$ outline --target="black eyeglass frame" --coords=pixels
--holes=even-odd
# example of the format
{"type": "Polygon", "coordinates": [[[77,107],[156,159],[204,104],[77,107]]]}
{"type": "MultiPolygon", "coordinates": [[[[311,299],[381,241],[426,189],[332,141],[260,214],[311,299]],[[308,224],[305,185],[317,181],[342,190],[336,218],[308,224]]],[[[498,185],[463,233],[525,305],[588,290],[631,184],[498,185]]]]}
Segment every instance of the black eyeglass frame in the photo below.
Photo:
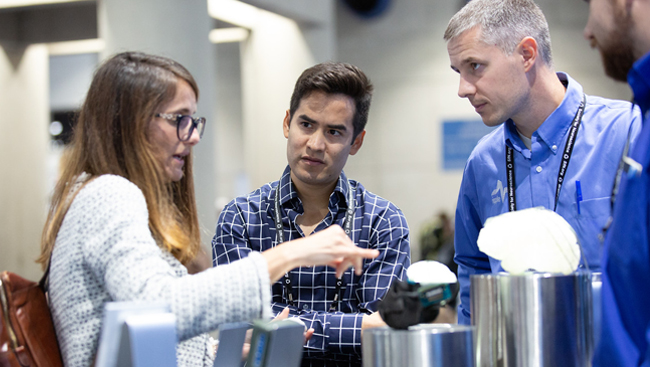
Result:
{"type": "Polygon", "coordinates": [[[188,141],[191,137],[195,128],[199,133],[199,137],[202,138],[203,133],[205,129],[206,119],[203,117],[199,117],[195,118],[189,115],[177,114],[158,113],[154,116],[159,117],[176,123],[177,136],[179,140],[183,142],[188,141]],[[191,126],[189,130],[185,139],[181,138],[181,121],[185,118],[189,118],[191,121],[191,126]]]}

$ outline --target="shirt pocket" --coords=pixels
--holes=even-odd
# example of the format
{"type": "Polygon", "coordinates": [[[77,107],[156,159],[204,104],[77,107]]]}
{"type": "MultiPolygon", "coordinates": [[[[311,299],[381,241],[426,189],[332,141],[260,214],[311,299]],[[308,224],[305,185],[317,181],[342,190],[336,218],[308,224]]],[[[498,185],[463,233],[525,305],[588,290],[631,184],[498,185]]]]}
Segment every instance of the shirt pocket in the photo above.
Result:
{"type": "MultiPolygon", "coordinates": [[[[609,196],[598,198],[585,200],[580,202],[580,214],[577,214],[576,218],[585,228],[593,228],[599,231],[603,229],[611,214],[611,201],[609,196]]],[[[576,214],[577,212],[577,207],[578,203],[573,203],[576,207],[576,214]]]]}

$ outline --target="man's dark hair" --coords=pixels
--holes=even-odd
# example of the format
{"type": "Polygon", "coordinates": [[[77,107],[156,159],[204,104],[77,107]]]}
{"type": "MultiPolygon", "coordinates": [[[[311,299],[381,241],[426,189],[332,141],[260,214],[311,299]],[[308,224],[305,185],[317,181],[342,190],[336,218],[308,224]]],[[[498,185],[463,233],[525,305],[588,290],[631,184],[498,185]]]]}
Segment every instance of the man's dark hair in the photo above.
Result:
{"type": "Polygon", "coordinates": [[[302,99],[308,97],[313,91],[321,91],[328,94],[343,94],[352,98],[355,104],[355,110],[353,120],[353,137],[352,142],[364,129],[367,122],[372,97],[373,87],[370,80],[360,69],[353,65],[345,63],[335,62],[324,62],[316,65],[305,70],[298,79],[295,85],[290,104],[290,121],[298,108],[302,99]]]}

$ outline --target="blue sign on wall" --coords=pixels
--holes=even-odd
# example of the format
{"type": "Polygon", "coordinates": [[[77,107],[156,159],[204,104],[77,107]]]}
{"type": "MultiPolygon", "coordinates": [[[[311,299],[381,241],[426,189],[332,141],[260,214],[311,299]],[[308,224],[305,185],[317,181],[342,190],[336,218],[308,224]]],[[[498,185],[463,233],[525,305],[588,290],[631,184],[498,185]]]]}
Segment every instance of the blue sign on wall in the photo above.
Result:
{"type": "Polygon", "coordinates": [[[493,130],[493,127],[488,127],[479,119],[474,120],[455,120],[443,121],[443,145],[443,170],[462,170],[465,166],[466,162],[475,146],[481,138],[493,130]]]}

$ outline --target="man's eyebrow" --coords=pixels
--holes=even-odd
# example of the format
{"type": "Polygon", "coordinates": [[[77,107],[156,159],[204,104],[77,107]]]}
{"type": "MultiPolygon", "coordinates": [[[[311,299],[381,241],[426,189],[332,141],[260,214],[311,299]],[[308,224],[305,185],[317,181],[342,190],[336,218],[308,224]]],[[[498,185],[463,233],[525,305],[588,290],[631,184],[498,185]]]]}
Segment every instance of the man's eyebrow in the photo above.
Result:
{"type": "Polygon", "coordinates": [[[317,121],[311,118],[304,114],[298,116],[299,119],[304,120],[310,123],[315,124],[317,123],[317,121]]]}
{"type": "MultiPolygon", "coordinates": [[[[347,126],[344,124],[328,124],[325,126],[329,129],[333,129],[343,131],[347,131],[347,126]]],[[[304,114],[298,116],[299,119],[308,122],[312,124],[317,124],[319,123],[315,120],[304,114]]]]}
{"type": "Polygon", "coordinates": [[[332,129],[336,130],[347,131],[347,126],[343,124],[330,124],[326,125],[328,129],[332,129]]]}
{"type": "Polygon", "coordinates": [[[481,63],[481,61],[476,58],[472,56],[470,56],[466,58],[462,60],[461,59],[461,64],[477,63],[481,63]]]}
{"type": "Polygon", "coordinates": [[[475,63],[482,64],[483,62],[472,55],[460,60],[458,67],[454,66],[455,65],[450,65],[451,69],[455,71],[455,72],[459,72],[459,68],[463,66],[468,64],[475,63]]]}

